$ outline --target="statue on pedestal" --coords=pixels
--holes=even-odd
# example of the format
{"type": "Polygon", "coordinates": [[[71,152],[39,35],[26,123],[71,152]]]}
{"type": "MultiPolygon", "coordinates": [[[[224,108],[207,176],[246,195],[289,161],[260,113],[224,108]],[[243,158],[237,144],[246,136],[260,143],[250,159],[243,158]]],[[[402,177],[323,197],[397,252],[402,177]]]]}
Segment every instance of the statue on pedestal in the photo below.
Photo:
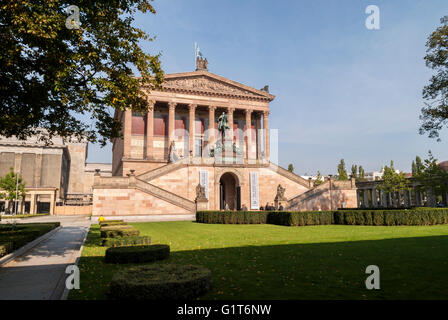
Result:
{"type": "Polygon", "coordinates": [[[205,187],[200,184],[198,184],[196,188],[196,202],[199,201],[208,201],[207,197],[206,196],[206,192],[205,187]]]}
{"type": "Polygon", "coordinates": [[[175,143],[176,142],[172,141],[170,147],[170,162],[175,162],[179,160],[180,158],[177,152],[177,150],[175,146],[175,143]]]}
{"type": "Polygon", "coordinates": [[[226,113],[224,112],[218,117],[217,122],[218,120],[218,131],[221,132],[223,139],[225,136],[225,131],[229,129],[230,129],[228,122],[228,117],[226,113]]]}

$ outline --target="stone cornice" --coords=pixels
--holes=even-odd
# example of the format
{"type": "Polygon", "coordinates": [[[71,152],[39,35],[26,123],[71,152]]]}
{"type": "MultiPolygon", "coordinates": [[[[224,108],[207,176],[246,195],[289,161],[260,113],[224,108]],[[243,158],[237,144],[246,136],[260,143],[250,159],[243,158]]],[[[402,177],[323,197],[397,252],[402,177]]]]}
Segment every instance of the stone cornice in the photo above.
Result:
{"type": "MultiPolygon", "coordinates": [[[[275,97],[267,92],[250,87],[207,71],[194,71],[196,72],[177,73],[165,75],[163,84],[162,85],[163,91],[207,96],[226,97],[237,99],[260,101],[264,101],[268,102],[272,101],[275,97]]],[[[155,92],[160,90],[153,88],[149,89],[155,92]]]]}

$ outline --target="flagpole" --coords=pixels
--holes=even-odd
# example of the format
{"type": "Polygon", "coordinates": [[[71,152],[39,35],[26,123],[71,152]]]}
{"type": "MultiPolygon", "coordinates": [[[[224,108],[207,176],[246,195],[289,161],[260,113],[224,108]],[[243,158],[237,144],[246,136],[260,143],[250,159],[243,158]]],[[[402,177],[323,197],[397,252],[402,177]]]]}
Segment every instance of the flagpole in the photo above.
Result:
{"type": "Polygon", "coordinates": [[[17,200],[18,196],[17,198],[18,194],[18,174],[17,172],[16,185],[16,193],[15,197],[16,195],[15,204],[15,215],[17,215],[17,200]]]}

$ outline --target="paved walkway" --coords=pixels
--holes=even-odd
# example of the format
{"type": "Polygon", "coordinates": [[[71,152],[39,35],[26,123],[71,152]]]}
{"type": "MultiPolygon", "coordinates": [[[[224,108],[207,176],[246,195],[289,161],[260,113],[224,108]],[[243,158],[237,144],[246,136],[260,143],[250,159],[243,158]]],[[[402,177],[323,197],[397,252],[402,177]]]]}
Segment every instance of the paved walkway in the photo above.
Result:
{"type": "Polygon", "coordinates": [[[74,264],[80,253],[80,248],[88,232],[91,221],[84,217],[55,217],[50,216],[26,219],[17,222],[42,222],[57,221],[61,222],[62,228],[50,237],[21,256],[0,267],[0,300],[16,299],[21,300],[48,300],[61,299],[63,293],[65,288],[65,280],[68,275],[64,273],[67,265],[74,264]]]}

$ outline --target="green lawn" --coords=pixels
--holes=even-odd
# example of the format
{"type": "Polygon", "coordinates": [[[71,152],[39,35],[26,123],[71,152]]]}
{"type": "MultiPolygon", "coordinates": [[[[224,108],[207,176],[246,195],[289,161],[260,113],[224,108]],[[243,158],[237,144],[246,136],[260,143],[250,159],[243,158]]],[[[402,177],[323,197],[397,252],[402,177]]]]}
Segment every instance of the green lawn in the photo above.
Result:
{"type": "MultiPolygon", "coordinates": [[[[200,224],[193,222],[158,222],[154,223],[132,223],[141,231],[141,235],[150,235],[154,243],[165,243],[171,245],[171,258],[164,263],[200,264],[208,267],[213,272],[212,290],[200,299],[448,299],[448,225],[428,226],[404,226],[396,227],[331,225],[325,226],[290,227],[271,225],[222,225],[200,224]],[[371,264],[379,266],[381,273],[381,290],[366,290],[365,285],[365,268],[371,264]]],[[[103,263],[106,248],[100,247],[99,226],[93,224],[85,245],[80,262],[81,290],[72,290],[69,299],[104,299],[110,279],[115,271],[131,265],[111,265],[103,263]]]]}

